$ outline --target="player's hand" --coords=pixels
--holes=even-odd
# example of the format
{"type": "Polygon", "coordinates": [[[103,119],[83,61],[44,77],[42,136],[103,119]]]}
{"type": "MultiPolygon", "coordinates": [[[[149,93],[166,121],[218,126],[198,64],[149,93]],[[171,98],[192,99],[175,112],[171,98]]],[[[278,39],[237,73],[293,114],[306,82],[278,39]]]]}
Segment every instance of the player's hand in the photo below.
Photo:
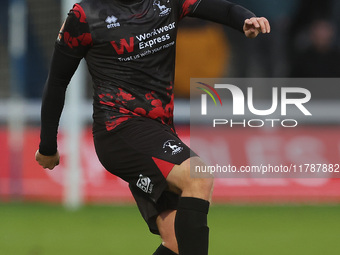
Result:
{"type": "Polygon", "coordinates": [[[36,161],[45,169],[47,168],[51,170],[56,166],[59,165],[60,156],[58,150],[57,153],[55,155],[49,156],[42,155],[39,151],[40,150],[37,150],[35,156],[36,161]]]}
{"type": "Polygon", "coordinates": [[[243,29],[246,36],[246,37],[250,38],[254,38],[257,37],[259,33],[270,33],[271,28],[270,27],[269,21],[266,18],[262,17],[252,17],[254,18],[247,19],[245,20],[243,29]]]}

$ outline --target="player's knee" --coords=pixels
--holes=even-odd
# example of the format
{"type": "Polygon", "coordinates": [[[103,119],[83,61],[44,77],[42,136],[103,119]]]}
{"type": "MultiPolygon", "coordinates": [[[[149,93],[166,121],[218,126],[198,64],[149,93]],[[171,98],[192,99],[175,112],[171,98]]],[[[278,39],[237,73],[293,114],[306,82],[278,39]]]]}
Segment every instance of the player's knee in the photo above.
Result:
{"type": "Polygon", "coordinates": [[[192,177],[191,174],[190,169],[198,165],[202,166],[204,163],[199,157],[195,157],[189,159],[184,162],[179,166],[174,167],[174,168],[169,175],[167,180],[171,184],[178,188],[182,192],[182,196],[195,197],[207,200],[211,200],[211,196],[213,188],[213,176],[204,176],[201,178],[198,176],[192,177]]]}
{"type": "Polygon", "coordinates": [[[213,178],[211,177],[209,178],[191,178],[191,179],[188,183],[183,189],[182,196],[191,197],[195,197],[210,201],[211,199],[212,192],[213,188],[213,178]]]}
{"type": "Polygon", "coordinates": [[[193,157],[186,161],[185,160],[184,170],[185,174],[183,175],[185,184],[183,188],[183,190],[191,190],[195,192],[197,191],[201,191],[210,192],[213,188],[213,184],[214,180],[212,175],[195,175],[197,174],[191,172],[195,167],[196,166],[204,166],[205,164],[201,159],[197,157],[193,157]]]}

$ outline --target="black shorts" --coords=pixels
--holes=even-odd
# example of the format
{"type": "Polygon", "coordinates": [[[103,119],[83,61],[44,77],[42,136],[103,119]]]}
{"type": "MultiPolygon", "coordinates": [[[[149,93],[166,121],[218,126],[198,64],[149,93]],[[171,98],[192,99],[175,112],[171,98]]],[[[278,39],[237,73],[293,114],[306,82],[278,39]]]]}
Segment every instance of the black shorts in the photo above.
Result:
{"type": "Polygon", "coordinates": [[[196,155],[181,141],[172,128],[157,121],[143,117],[133,117],[120,125],[112,131],[104,131],[94,133],[94,141],[96,152],[100,161],[105,169],[129,183],[129,187],[135,199],[139,209],[151,232],[159,235],[159,233],[156,223],[156,218],[162,211],[176,209],[179,197],[177,194],[167,191],[168,186],[166,178],[172,169],[174,165],[179,165],[187,159],[196,155]]]}

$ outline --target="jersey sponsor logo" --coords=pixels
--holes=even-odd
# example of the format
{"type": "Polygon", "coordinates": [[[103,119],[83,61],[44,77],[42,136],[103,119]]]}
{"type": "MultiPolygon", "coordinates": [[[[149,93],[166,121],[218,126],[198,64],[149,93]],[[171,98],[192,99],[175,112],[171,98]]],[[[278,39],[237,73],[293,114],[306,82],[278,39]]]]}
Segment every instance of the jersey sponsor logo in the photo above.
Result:
{"type": "Polygon", "coordinates": [[[156,36],[166,32],[168,32],[175,29],[176,28],[176,24],[177,23],[173,22],[169,24],[158,28],[155,28],[153,31],[146,33],[141,34],[136,36],[136,38],[140,41],[148,39],[154,36],[156,36]]]}
{"type": "Polygon", "coordinates": [[[151,192],[152,194],[153,186],[155,186],[151,183],[151,179],[149,177],[145,176],[144,177],[141,173],[139,176],[138,182],[137,180],[136,186],[146,193],[150,194],[151,192]]]}
{"type": "Polygon", "coordinates": [[[160,13],[159,14],[160,17],[166,16],[171,12],[171,8],[166,6],[168,3],[169,5],[169,0],[165,1],[167,0],[154,0],[153,5],[154,6],[156,6],[154,9],[155,11],[157,7],[160,13]]]}
{"type": "Polygon", "coordinates": [[[110,16],[108,16],[105,21],[107,24],[108,22],[107,27],[109,29],[119,27],[120,27],[120,23],[116,21],[118,20],[118,18],[112,15],[110,16]]]}
{"type": "Polygon", "coordinates": [[[169,153],[170,151],[172,155],[174,155],[179,153],[183,151],[183,147],[182,147],[180,142],[176,143],[176,141],[174,140],[167,140],[163,145],[164,153],[169,153]]]}
{"type": "Polygon", "coordinates": [[[113,47],[117,53],[118,54],[120,55],[124,53],[124,49],[126,49],[128,53],[130,53],[134,51],[134,37],[130,37],[130,41],[129,43],[125,40],[127,39],[120,39],[120,41],[119,45],[114,41],[112,41],[110,42],[113,47]]]}

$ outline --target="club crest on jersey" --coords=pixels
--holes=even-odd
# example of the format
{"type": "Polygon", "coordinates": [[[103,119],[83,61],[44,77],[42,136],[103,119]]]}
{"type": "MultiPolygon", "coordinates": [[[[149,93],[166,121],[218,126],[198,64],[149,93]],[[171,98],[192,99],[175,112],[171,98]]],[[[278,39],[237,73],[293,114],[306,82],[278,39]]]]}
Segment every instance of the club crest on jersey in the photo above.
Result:
{"type": "Polygon", "coordinates": [[[177,145],[175,140],[170,140],[166,141],[163,145],[164,153],[172,152],[171,153],[171,155],[174,155],[180,153],[182,150],[183,152],[183,147],[182,147],[180,142],[177,143],[177,145]]]}
{"type": "Polygon", "coordinates": [[[110,16],[108,16],[105,21],[107,23],[107,27],[108,29],[115,28],[120,26],[120,24],[121,23],[117,22],[118,18],[112,15],[110,16]]]}
{"type": "Polygon", "coordinates": [[[156,6],[155,8],[156,5],[159,11],[160,11],[159,16],[162,17],[167,15],[171,12],[171,8],[166,6],[167,5],[169,4],[169,0],[154,0],[153,4],[154,8],[154,10],[156,10],[156,6]]]}
{"type": "Polygon", "coordinates": [[[153,187],[153,183],[152,185],[151,180],[149,177],[143,176],[141,173],[139,176],[138,182],[137,180],[136,186],[146,193],[152,193],[153,187]]]}

